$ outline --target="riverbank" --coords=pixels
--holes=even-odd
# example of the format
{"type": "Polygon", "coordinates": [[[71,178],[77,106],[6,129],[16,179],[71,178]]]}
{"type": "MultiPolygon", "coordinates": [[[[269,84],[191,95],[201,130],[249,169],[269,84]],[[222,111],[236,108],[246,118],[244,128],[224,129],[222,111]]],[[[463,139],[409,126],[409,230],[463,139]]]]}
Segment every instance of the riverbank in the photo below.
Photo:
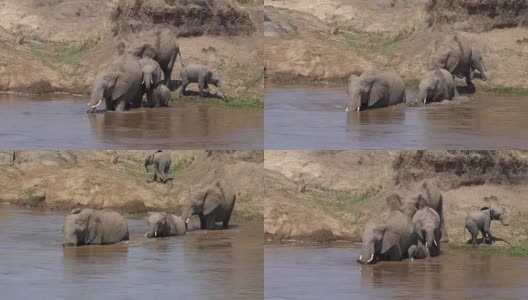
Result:
{"type": "Polygon", "coordinates": [[[67,212],[76,207],[87,207],[99,209],[110,208],[125,213],[142,213],[150,211],[165,211],[179,214],[189,194],[189,189],[194,190],[211,183],[216,177],[221,176],[232,185],[237,195],[237,200],[233,214],[238,218],[254,220],[262,219],[263,194],[262,175],[263,151],[170,151],[173,162],[170,177],[174,179],[165,184],[149,182],[153,173],[146,174],[143,165],[143,157],[150,151],[16,151],[14,164],[12,160],[13,152],[3,151],[0,154],[0,190],[2,190],[1,202],[30,207],[43,207],[67,212]]]}
{"type": "Polygon", "coordinates": [[[446,225],[452,247],[464,247],[469,235],[464,236],[464,221],[466,212],[486,206],[500,208],[511,226],[505,227],[498,223],[491,223],[494,234],[517,248],[509,249],[505,242],[498,242],[489,248],[495,249],[504,248],[505,253],[525,253],[528,236],[527,227],[528,203],[521,197],[528,191],[525,184],[528,179],[528,154],[522,151],[265,151],[265,167],[266,197],[264,208],[264,227],[266,241],[293,241],[324,242],[337,241],[360,242],[363,225],[385,208],[385,196],[396,191],[405,197],[412,195],[420,180],[431,179],[437,183],[443,194],[446,225]]]}
{"type": "MultiPolygon", "coordinates": [[[[121,41],[133,40],[135,34],[160,28],[171,28],[179,38],[181,52],[185,63],[202,63],[214,68],[220,75],[225,93],[235,106],[263,106],[262,35],[262,6],[256,1],[225,1],[209,6],[197,0],[183,8],[177,3],[173,4],[150,0],[137,2],[139,6],[135,7],[131,1],[125,0],[116,1],[104,0],[88,3],[78,0],[52,4],[43,6],[28,0],[19,1],[7,0],[0,15],[0,91],[33,94],[63,93],[89,95],[94,77],[117,56],[116,46],[121,41]],[[181,24],[172,24],[169,20],[180,20],[181,24]],[[180,16],[172,18],[171,14],[180,16]]],[[[176,62],[173,72],[173,79],[179,79],[181,64],[176,62]]],[[[197,87],[190,85],[190,91],[197,91],[197,87]]]]}
{"type": "MultiPolygon", "coordinates": [[[[522,26],[522,19],[507,17],[518,11],[517,2],[502,5],[495,18],[489,18],[486,3],[482,4],[483,8],[473,10],[481,13],[467,15],[468,11],[474,3],[458,3],[457,9],[452,11],[440,4],[432,7],[425,5],[429,1],[417,0],[391,1],[387,0],[367,1],[319,0],[307,5],[297,0],[265,1],[265,46],[266,84],[311,84],[323,82],[345,85],[347,76],[351,74],[359,74],[366,70],[374,68],[395,69],[411,87],[416,86],[426,69],[426,65],[435,42],[450,32],[457,31],[482,50],[488,73],[488,81],[474,81],[478,90],[487,93],[500,93],[528,95],[528,87],[525,80],[528,76],[528,28],[522,26]],[[510,20],[510,24],[503,24],[505,20],[510,20]]],[[[464,85],[464,80],[458,80],[459,85],[464,85]]]]}

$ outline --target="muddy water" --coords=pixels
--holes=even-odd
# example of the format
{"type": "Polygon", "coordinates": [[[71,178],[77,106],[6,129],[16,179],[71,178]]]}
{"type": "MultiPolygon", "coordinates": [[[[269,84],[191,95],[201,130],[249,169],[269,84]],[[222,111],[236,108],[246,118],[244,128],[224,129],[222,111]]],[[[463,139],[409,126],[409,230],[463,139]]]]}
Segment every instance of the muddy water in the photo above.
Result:
{"type": "Polygon", "coordinates": [[[153,294],[158,299],[258,299],[263,297],[263,267],[262,222],[250,223],[233,222],[233,227],[228,230],[208,231],[197,230],[182,236],[149,241],[143,237],[147,221],[129,219],[130,241],[106,246],[89,246],[74,248],[63,248],[61,229],[64,219],[64,214],[39,210],[18,209],[0,204],[0,284],[2,288],[0,299],[152,299],[153,294]]]}
{"type": "Polygon", "coordinates": [[[203,103],[195,104],[172,103],[170,108],[139,109],[123,113],[110,112],[103,114],[85,114],[88,99],[74,98],[70,96],[26,96],[0,95],[0,145],[5,149],[36,149],[40,150],[73,149],[151,149],[155,148],[170,149],[263,149],[263,111],[258,109],[230,108],[203,103]]]}
{"type": "Polygon", "coordinates": [[[379,299],[390,298],[415,299],[528,299],[528,258],[519,258],[485,255],[448,250],[441,256],[424,260],[393,262],[381,262],[375,265],[359,265],[355,261],[359,255],[359,249],[342,247],[325,248],[317,247],[265,247],[265,299],[379,299]]]}
{"type": "MultiPolygon", "coordinates": [[[[347,102],[345,88],[276,88],[266,90],[265,95],[265,145],[266,149],[412,149],[511,149],[528,147],[528,131],[524,130],[528,125],[528,97],[516,96],[502,96],[474,95],[465,99],[447,103],[437,103],[416,107],[409,107],[404,104],[391,107],[366,111],[345,113],[347,102]]],[[[413,92],[409,90],[408,95],[412,96],[413,92]]]]}

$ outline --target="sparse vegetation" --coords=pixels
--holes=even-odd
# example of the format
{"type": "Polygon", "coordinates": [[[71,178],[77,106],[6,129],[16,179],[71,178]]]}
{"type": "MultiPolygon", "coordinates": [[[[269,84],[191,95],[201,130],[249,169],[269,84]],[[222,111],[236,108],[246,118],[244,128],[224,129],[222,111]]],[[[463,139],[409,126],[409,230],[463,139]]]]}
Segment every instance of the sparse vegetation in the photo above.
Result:
{"type": "Polygon", "coordinates": [[[498,200],[497,196],[493,195],[489,195],[491,196],[484,197],[483,200],[486,202],[497,202],[498,200]]]}
{"type": "Polygon", "coordinates": [[[36,194],[37,190],[37,188],[35,187],[30,187],[23,190],[22,189],[21,195],[25,197],[26,198],[30,198],[36,194]]]}

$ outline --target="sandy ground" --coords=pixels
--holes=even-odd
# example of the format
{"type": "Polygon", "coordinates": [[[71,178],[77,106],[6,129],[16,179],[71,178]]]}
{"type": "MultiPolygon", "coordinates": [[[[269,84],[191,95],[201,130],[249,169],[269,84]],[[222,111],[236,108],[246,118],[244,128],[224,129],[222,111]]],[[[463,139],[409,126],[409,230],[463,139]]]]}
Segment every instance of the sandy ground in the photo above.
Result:
{"type": "MultiPolygon", "coordinates": [[[[387,68],[396,70],[405,80],[414,84],[425,72],[426,64],[434,46],[435,41],[440,40],[448,33],[460,28],[456,26],[426,27],[429,21],[423,0],[378,0],[374,1],[358,0],[349,1],[339,0],[324,0],[307,2],[299,0],[265,0],[265,54],[266,78],[270,84],[279,84],[321,82],[331,82],[343,84],[347,75],[360,73],[371,68],[387,68]]],[[[468,27],[458,31],[470,40],[476,46],[482,49],[489,77],[487,82],[477,81],[477,86],[492,89],[506,87],[526,87],[528,75],[528,45],[526,41],[528,27],[515,27],[485,31],[473,31],[468,27]]]]}
{"type": "Polygon", "coordinates": [[[443,194],[446,221],[450,242],[456,244],[464,244],[464,221],[466,212],[486,206],[496,207],[502,210],[510,226],[504,227],[496,221],[492,226],[494,234],[514,244],[528,239],[527,223],[528,203],[524,196],[527,192],[528,157],[526,153],[517,151],[504,151],[496,153],[429,151],[421,152],[375,151],[265,151],[265,172],[266,194],[264,209],[264,228],[267,241],[330,241],[337,240],[360,241],[363,224],[386,208],[385,198],[388,194],[396,192],[405,197],[413,196],[420,181],[430,179],[437,183],[443,194]]]}
{"type": "Polygon", "coordinates": [[[165,210],[179,212],[189,193],[213,182],[215,178],[221,177],[231,184],[238,195],[235,210],[235,215],[251,218],[261,218],[263,202],[263,151],[170,151],[173,161],[171,174],[174,179],[165,184],[149,182],[153,173],[146,174],[143,165],[143,158],[149,151],[15,151],[15,164],[11,165],[12,152],[2,151],[0,155],[0,189],[2,193],[0,201],[21,205],[40,206],[62,209],[70,209],[77,206],[85,206],[99,208],[112,208],[127,212],[141,212],[153,210],[165,210]],[[117,163],[110,162],[117,156],[117,163]]]}

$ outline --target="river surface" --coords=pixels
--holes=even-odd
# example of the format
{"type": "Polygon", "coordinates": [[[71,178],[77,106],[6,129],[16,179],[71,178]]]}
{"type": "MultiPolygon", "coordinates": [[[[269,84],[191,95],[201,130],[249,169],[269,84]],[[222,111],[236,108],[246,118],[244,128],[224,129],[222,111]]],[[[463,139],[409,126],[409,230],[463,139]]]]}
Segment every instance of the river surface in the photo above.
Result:
{"type": "Polygon", "coordinates": [[[22,209],[0,204],[0,273],[1,299],[263,299],[263,229],[261,221],[246,223],[232,222],[233,226],[227,230],[205,231],[195,230],[183,236],[147,240],[143,235],[146,231],[146,221],[142,219],[129,219],[130,241],[112,245],[63,248],[61,228],[66,214],[38,209],[22,209]]]}
{"type": "MultiPolygon", "coordinates": [[[[405,104],[390,107],[359,112],[345,112],[347,97],[346,88],[309,88],[274,88],[265,90],[265,149],[302,149],[306,150],[341,149],[394,149],[401,150],[430,149],[517,149],[528,147],[528,107],[528,96],[493,96],[477,94],[450,102],[436,103],[412,107],[405,104]]],[[[413,92],[409,90],[408,95],[412,96],[413,92]]]]}
{"type": "Polygon", "coordinates": [[[345,247],[294,247],[273,246],[265,248],[265,299],[388,299],[392,298],[415,299],[528,299],[528,258],[516,258],[503,256],[481,255],[476,253],[448,250],[438,257],[412,261],[406,260],[399,262],[379,262],[374,265],[359,265],[355,261],[359,255],[360,249],[345,247]]]}
{"type": "Polygon", "coordinates": [[[205,103],[185,104],[181,102],[173,102],[169,108],[136,109],[122,113],[112,112],[93,114],[85,114],[88,100],[80,97],[55,95],[47,96],[20,96],[0,94],[0,144],[3,149],[48,150],[67,149],[71,150],[84,149],[92,150],[97,149],[161,149],[254,150],[263,148],[263,109],[231,108],[205,103]]]}

